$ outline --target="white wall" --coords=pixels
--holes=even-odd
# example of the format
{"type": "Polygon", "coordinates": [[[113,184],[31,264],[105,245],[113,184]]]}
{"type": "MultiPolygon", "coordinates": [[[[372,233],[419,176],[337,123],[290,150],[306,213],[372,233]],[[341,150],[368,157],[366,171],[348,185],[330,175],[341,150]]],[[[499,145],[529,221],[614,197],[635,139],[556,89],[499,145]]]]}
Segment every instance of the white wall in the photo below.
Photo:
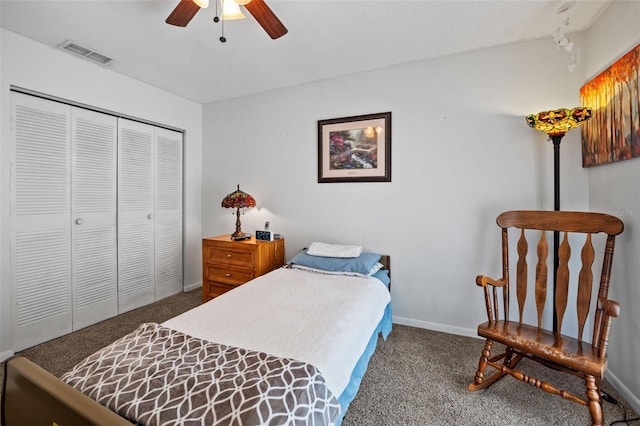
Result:
{"type": "MultiPolygon", "coordinates": [[[[500,275],[500,233],[494,219],[504,209],[553,208],[553,148],[545,135],[526,126],[525,115],[546,109],[578,106],[582,72],[568,72],[569,57],[548,39],[504,46],[432,60],[421,61],[206,105],[204,109],[203,176],[203,235],[215,235],[234,231],[234,217],[220,206],[221,199],[238,185],[256,198],[259,206],[242,216],[243,230],[252,232],[269,219],[273,230],[285,235],[287,259],[314,240],[337,243],[363,244],[367,250],[391,254],[394,321],[474,336],[477,324],[486,318],[481,290],[475,286],[475,276],[480,273],[500,275]],[[317,183],[317,120],[392,110],[392,183],[317,183]]],[[[562,208],[567,209],[587,209],[587,173],[581,167],[580,132],[569,133],[562,141],[562,208]]]]}
{"type": "MultiPolygon", "coordinates": [[[[625,229],[616,242],[616,249],[610,294],[610,298],[621,303],[621,313],[619,318],[614,321],[608,348],[610,379],[637,411],[640,411],[640,314],[638,308],[640,304],[640,221],[640,159],[633,159],[590,168],[588,172],[590,210],[606,212],[620,217],[625,222],[625,229]]],[[[640,2],[614,2],[588,31],[585,39],[589,48],[586,52],[585,82],[589,80],[640,43],[640,34],[637,19],[640,15],[640,2]]]]}
{"type": "Polygon", "coordinates": [[[185,285],[190,286],[198,285],[201,280],[201,233],[200,222],[202,118],[202,105],[126,77],[62,51],[37,43],[11,32],[0,30],[0,99],[0,162],[1,166],[0,185],[0,339],[0,359],[12,353],[10,333],[11,329],[11,313],[9,271],[9,213],[10,187],[9,183],[10,105],[10,84],[46,94],[186,130],[185,149],[185,285]]]}

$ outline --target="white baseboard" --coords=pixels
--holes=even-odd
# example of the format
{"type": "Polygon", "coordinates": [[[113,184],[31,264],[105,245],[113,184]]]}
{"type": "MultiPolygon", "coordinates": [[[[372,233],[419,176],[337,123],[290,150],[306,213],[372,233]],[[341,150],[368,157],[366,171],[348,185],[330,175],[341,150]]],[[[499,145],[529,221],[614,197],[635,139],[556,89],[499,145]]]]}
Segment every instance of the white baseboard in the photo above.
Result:
{"type": "Polygon", "coordinates": [[[410,326],[442,332],[458,335],[479,338],[476,329],[470,329],[442,324],[412,319],[403,317],[393,316],[392,318],[392,322],[397,324],[410,326]]]}
{"type": "Polygon", "coordinates": [[[199,281],[194,283],[186,285],[183,288],[183,292],[188,292],[202,287],[202,281],[199,281]]]}
{"type": "Polygon", "coordinates": [[[640,413],[640,399],[629,390],[618,378],[610,369],[605,372],[605,377],[609,382],[624,399],[625,401],[629,403],[636,412],[640,413]]]}

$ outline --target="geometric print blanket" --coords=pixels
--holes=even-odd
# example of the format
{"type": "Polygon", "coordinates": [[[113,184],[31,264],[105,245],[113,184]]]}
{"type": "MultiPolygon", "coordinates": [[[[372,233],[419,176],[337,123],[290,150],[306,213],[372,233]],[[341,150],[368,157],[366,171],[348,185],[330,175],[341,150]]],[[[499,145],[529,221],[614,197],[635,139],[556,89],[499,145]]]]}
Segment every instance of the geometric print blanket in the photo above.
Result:
{"type": "Polygon", "coordinates": [[[340,407],[336,398],[327,387],[324,379],[315,367],[305,362],[281,358],[264,353],[204,341],[154,323],[144,323],[136,330],[85,359],[62,376],[62,380],[132,422],[145,425],[326,425],[333,424],[339,415],[340,407]]]}

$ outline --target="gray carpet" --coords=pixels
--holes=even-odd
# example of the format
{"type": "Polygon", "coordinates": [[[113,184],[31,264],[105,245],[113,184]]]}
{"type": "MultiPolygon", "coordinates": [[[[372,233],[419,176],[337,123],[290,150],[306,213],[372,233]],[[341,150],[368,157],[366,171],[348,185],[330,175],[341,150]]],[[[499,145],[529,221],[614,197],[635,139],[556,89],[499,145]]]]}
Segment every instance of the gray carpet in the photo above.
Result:
{"type": "MultiPolygon", "coordinates": [[[[467,386],[473,379],[484,342],[478,339],[404,326],[395,325],[387,341],[379,340],[377,349],[373,356],[358,393],[346,414],[343,426],[368,425],[586,425],[591,424],[591,419],[587,408],[543,391],[509,377],[505,377],[487,389],[475,392],[468,391],[467,386]]],[[[576,377],[552,371],[526,359],[518,365],[526,372],[539,378],[547,380],[579,396],[584,395],[584,382],[576,377]]],[[[604,417],[606,424],[625,418],[639,417],[621,398],[608,383],[604,381],[602,389],[618,399],[618,404],[603,402],[604,417]]]]}
{"type": "MultiPolygon", "coordinates": [[[[475,392],[467,391],[467,385],[473,378],[483,344],[482,340],[399,325],[395,325],[387,341],[380,340],[358,392],[343,421],[343,426],[403,425],[590,425],[590,418],[587,408],[547,393],[509,377],[504,378],[486,390],[475,392]]],[[[199,304],[201,295],[200,290],[180,294],[20,352],[58,377],[82,359],[111,342],[135,329],[141,322],[162,322],[199,304]]],[[[583,382],[577,378],[549,370],[523,359],[520,366],[534,376],[549,380],[578,395],[583,395],[583,382]]],[[[639,417],[608,383],[604,381],[602,389],[618,400],[618,404],[602,403],[606,424],[625,418],[639,417]]],[[[629,424],[640,424],[640,420],[629,424]]]]}

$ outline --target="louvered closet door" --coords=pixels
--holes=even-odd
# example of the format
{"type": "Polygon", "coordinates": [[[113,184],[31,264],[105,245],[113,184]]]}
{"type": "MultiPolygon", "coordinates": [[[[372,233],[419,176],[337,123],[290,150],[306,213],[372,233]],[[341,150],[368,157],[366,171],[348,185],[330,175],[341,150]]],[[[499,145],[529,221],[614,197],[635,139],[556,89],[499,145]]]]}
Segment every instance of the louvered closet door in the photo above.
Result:
{"type": "Polygon", "coordinates": [[[182,158],[183,144],[182,133],[156,128],[155,132],[156,148],[155,175],[155,254],[156,276],[156,300],[181,292],[183,288],[183,248],[182,205],[182,158]]]}
{"type": "Polygon", "coordinates": [[[154,232],[154,127],[124,119],[118,119],[118,256],[118,301],[120,313],[148,304],[155,300],[154,232]]]}
{"type": "Polygon", "coordinates": [[[72,250],[73,302],[73,329],[78,329],[116,315],[118,315],[117,292],[116,184],[117,138],[117,117],[77,108],[72,108],[72,250]]]}
{"type": "Polygon", "coordinates": [[[13,314],[13,349],[17,351],[70,332],[72,327],[71,291],[70,170],[70,107],[18,93],[11,92],[11,136],[12,140],[11,157],[13,165],[11,172],[11,271],[13,314]]]}

